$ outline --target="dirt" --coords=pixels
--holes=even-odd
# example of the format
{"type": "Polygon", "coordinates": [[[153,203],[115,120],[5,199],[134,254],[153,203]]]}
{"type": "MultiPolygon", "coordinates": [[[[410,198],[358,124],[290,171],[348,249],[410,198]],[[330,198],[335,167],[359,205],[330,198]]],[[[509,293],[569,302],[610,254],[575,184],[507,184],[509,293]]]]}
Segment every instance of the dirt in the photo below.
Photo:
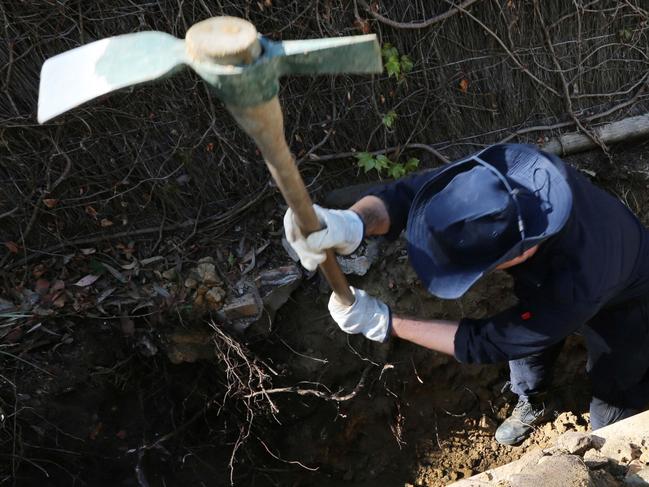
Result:
{"type": "MultiPolygon", "coordinates": [[[[538,429],[520,447],[505,447],[493,441],[493,431],[513,407],[513,396],[503,389],[509,375],[506,365],[461,365],[452,358],[396,340],[384,345],[340,333],[326,310],[328,292],[316,276],[307,279],[270,322],[267,316],[245,331],[228,330],[241,341],[244,355],[270,378],[248,375],[250,390],[271,389],[251,398],[225,387],[237,373],[246,372],[243,362],[231,369],[224,360],[235,360],[236,351],[210,357],[209,341],[199,340],[202,352],[191,355],[195,363],[172,363],[167,356],[171,336],[215,336],[208,315],[198,318],[172,307],[153,317],[146,314],[132,320],[58,317],[43,321],[45,326],[16,338],[6,334],[2,347],[3,358],[0,443],[5,461],[0,480],[20,485],[116,485],[146,487],[184,485],[214,485],[369,486],[444,485],[516,459],[538,447],[548,447],[561,432],[588,430],[589,386],[584,373],[585,353],[580,337],[570,337],[560,357],[551,394],[559,417],[538,429]]],[[[352,283],[385,300],[399,313],[451,319],[489,315],[514,302],[506,274],[497,272],[482,281],[459,301],[434,300],[420,287],[400,242],[382,245],[382,254],[366,276],[351,278],[352,283]]],[[[643,147],[617,155],[613,167],[605,159],[583,156],[576,162],[622,198],[647,221],[648,183],[643,147]]],[[[287,264],[275,228],[266,229],[263,222],[249,222],[274,243],[257,261],[267,266],[287,264]]],[[[205,251],[219,267],[228,253],[205,251]]]]}
{"type": "MultiPolygon", "coordinates": [[[[325,411],[309,416],[309,422],[281,428],[285,438],[282,450],[287,458],[298,458],[307,466],[318,465],[318,473],[305,472],[301,485],[373,485],[379,478],[383,485],[443,485],[518,458],[532,448],[546,446],[558,435],[568,430],[585,431],[588,426],[588,387],[583,371],[585,357],[583,345],[578,338],[569,340],[558,364],[553,396],[559,413],[556,420],[539,429],[519,447],[507,447],[494,442],[493,435],[496,427],[513,407],[513,395],[501,392],[508,377],[506,365],[463,365],[446,356],[402,342],[376,346],[358,337],[341,335],[326,313],[323,295],[312,289],[294,295],[295,304],[283,311],[277,333],[291,348],[305,356],[294,356],[287,364],[292,377],[352,389],[365,367],[370,366],[372,379],[362,396],[336,407],[320,406],[325,411]]],[[[453,319],[464,313],[475,316],[492,312],[511,300],[510,283],[505,273],[492,275],[456,303],[432,299],[417,285],[414,273],[403,258],[401,244],[385,245],[380,265],[355,283],[385,300],[399,312],[453,319]]]]}

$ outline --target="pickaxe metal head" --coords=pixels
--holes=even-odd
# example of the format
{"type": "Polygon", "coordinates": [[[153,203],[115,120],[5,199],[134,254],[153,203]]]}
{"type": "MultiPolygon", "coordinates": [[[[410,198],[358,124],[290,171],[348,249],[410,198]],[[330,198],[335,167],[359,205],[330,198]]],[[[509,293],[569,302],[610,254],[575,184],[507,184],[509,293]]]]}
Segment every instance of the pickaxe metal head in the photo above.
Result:
{"type": "Polygon", "coordinates": [[[255,27],[247,21],[231,17],[216,17],[197,23],[189,29],[184,40],[159,31],[147,31],[106,38],[54,56],[44,63],[41,74],[38,113],[38,121],[42,123],[87,101],[116,90],[140,83],[158,80],[174,73],[184,65],[189,66],[213,87],[218,97],[228,105],[251,106],[267,101],[277,94],[279,77],[288,74],[301,75],[347,73],[376,73],[382,70],[379,47],[375,35],[275,42],[257,34],[255,27]]]}

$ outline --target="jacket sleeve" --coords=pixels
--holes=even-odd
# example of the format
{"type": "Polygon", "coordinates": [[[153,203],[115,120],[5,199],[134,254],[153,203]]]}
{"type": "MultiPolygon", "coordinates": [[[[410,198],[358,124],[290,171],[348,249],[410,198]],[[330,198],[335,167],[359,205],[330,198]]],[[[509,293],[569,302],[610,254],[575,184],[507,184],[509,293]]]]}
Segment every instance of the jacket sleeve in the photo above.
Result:
{"type": "Polygon", "coordinates": [[[574,303],[567,305],[558,305],[554,303],[535,303],[527,304],[521,303],[492,317],[484,319],[473,319],[465,318],[460,321],[455,337],[455,356],[458,361],[465,363],[495,363],[522,358],[539,352],[557,343],[580,328],[599,310],[597,306],[574,303]]]}
{"type": "Polygon", "coordinates": [[[438,172],[443,167],[401,179],[379,186],[365,194],[379,197],[385,203],[390,219],[390,227],[388,233],[384,236],[390,240],[396,240],[406,227],[410,208],[415,196],[420,188],[438,172]]]}

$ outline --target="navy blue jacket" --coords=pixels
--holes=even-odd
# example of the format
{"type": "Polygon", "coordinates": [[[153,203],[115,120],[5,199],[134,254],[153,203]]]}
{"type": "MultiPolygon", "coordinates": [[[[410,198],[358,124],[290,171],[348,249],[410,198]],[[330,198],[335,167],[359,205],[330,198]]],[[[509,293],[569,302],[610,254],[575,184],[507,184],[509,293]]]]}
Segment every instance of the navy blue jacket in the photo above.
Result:
{"type": "MultiPolygon", "coordinates": [[[[543,350],[578,330],[586,336],[588,342],[598,344],[599,353],[618,354],[620,358],[635,356],[649,357],[649,317],[624,323],[612,323],[593,318],[602,310],[634,302],[649,295],[649,232],[629,209],[613,196],[595,186],[577,170],[567,166],[569,183],[573,193],[573,208],[569,220],[560,232],[542,243],[534,256],[523,263],[508,269],[514,280],[514,291],[518,299],[517,305],[487,319],[461,319],[455,339],[455,356],[460,362],[493,363],[525,357],[543,350]]],[[[397,238],[406,225],[410,206],[417,191],[435,171],[396,181],[371,192],[386,203],[391,223],[387,238],[397,238]]]]}

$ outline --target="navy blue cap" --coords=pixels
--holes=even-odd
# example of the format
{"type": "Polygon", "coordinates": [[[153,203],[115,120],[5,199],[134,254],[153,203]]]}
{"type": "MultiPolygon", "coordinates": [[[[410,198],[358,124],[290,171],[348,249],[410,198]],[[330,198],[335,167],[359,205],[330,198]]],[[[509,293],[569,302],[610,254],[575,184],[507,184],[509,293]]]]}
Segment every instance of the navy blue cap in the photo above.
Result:
{"type": "Polygon", "coordinates": [[[470,157],[451,164],[426,183],[416,195],[409,213],[407,230],[408,250],[411,263],[428,291],[441,298],[452,299],[460,297],[480,278],[498,265],[519,256],[525,251],[560,231],[569,217],[572,206],[572,195],[562,161],[531,146],[516,144],[505,144],[492,146],[470,157]]]}

